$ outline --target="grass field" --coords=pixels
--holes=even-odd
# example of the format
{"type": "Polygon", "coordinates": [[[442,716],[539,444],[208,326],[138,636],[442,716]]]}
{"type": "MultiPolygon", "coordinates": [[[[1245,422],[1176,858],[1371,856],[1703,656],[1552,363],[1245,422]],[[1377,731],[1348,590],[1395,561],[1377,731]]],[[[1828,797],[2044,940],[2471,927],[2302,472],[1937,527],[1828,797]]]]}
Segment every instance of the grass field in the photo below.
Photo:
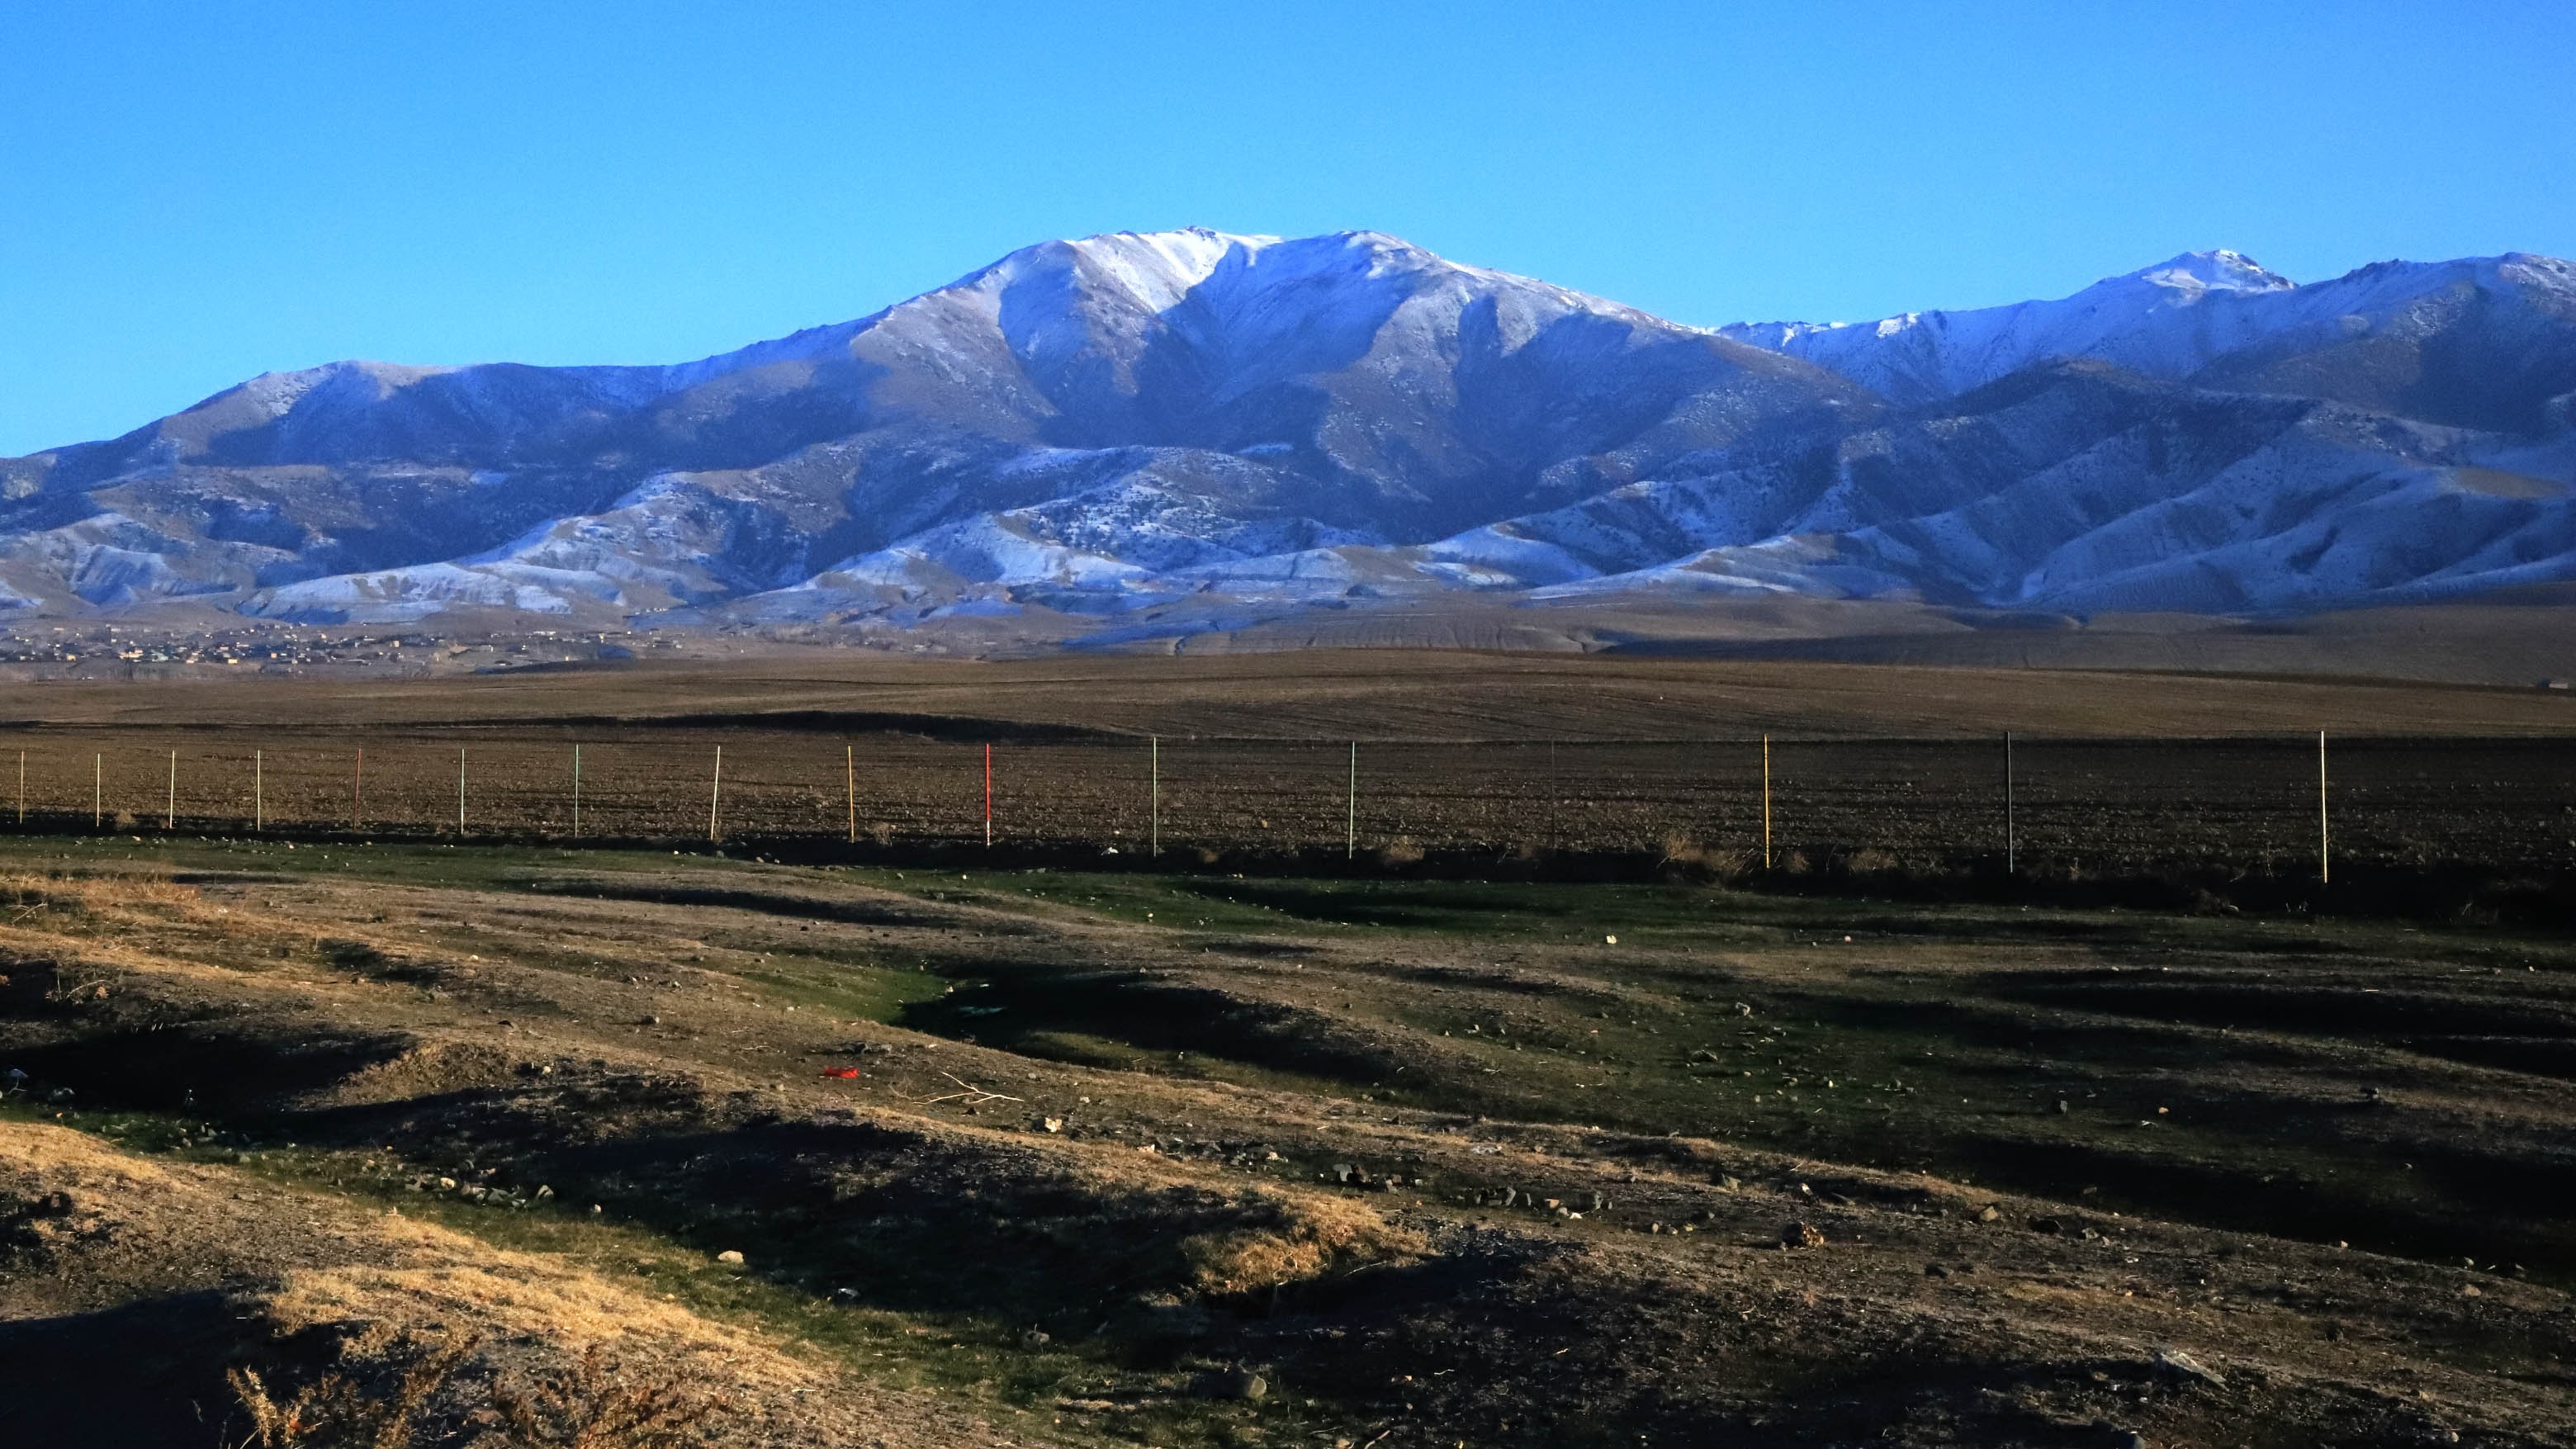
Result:
{"type": "Polygon", "coordinates": [[[65,1346],[115,1365],[131,1428],[88,1425],[86,1443],[216,1443],[185,1406],[223,1403],[221,1363],[312,1364],[332,1322],[482,1326],[501,1380],[586,1339],[726,1396],[759,1443],[1716,1444],[1756,1439],[1923,1444],[2193,1444],[2564,1443],[2576,1413],[2576,1242],[2563,1211],[2576,1118],[2576,946],[2509,929],[1783,897],[1689,884],[1559,884],[788,866],[650,852],[89,839],[20,839],[1,848],[0,1053],[32,1077],[2,1123],[0,1364],[22,1424],[59,1427],[102,1387],[65,1346]],[[499,1332],[530,1312],[565,1319],[536,1342],[499,1332]]]}

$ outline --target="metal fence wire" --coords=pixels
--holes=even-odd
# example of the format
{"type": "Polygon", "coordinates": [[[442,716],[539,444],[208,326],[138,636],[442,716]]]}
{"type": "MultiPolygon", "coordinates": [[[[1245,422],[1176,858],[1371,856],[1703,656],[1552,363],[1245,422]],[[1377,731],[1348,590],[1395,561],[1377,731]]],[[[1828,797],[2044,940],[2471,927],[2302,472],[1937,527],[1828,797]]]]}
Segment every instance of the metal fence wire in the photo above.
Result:
{"type": "MultiPolygon", "coordinates": [[[[550,738],[470,732],[44,731],[0,740],[0,785],[17,793],[1,820],[30,831],[343,832],[393,839],[486,835],[608,841],[754,840],[980,847],[986,838],[987,745],[900,735],[852,737],[761,730],[647,730],[550,738]]],[[[2104,865],[2218,864],[2275,870],[2317,863],[2324,829],[2336,860],[2560,870],[2576,863],[2576,752],[2551,739],[2355,737],[2328,741],[2322,794],[2316,736],[2178,739],[2017,737],[2004,739],[1772,739],[1767,742],[1769,848],[1776,862],[1992,858],[2104,865]]],[[[1615,853],[1758,861],[1766,840],[1765,740],[1489,742],[1106,739],[990,743],[990,837],[998,847],[1139,852],[1263,852],[1397,859],[1416,852],[1615,853]]]]}

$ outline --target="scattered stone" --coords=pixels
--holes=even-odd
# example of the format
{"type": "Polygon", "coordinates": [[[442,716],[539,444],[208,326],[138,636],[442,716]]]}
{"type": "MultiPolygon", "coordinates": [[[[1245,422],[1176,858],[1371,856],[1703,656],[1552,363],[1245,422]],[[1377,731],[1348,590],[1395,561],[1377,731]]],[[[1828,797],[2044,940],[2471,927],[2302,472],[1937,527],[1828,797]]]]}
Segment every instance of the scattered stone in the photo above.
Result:
{"type": "Polygon", "coordinates": [[[2179,1375],[2201,1381],[2215,1387],[2224,1387],[2227,1380],[2182,1350],[2168,1347],[2157,1351],[2155,1359],[2159,1366],[2179,1375]]]}
{"type": "Polygon", "coordinates": [[[1822,1231],[1811,1224],[1800,1222],[1791,1222],[1782,1229],[1780,1241],[1783,1249],[1814,1248],[1824,1246],[1827,1240],[1822,1231]]]}
{"type": "Polygon", "coordinates": [[[1042,1348],[1051,1341],[1051,1335],[1042,1330],[1030,1329],[1023,1333],[1020,1338],[1021,1345],[1025,1350],[1034,1351],[1042,1348]]]}
{"type": "Polygon", "coordinates": [[[1950,1276],[1950,1271],[1940,1263],[1926,1263],[1923,1273],[1925,1277],[1936,1278],[1945,1278],[1950,1276]]]}
{"type": "Polygon", "coordinates": [[[2468,1297],[2475,1297],[2482,1296],[2482,1291],[2476,1284],[2464,1284],[2461,1289],[2461,1296],[2468,1297]]]}
{"type": "Polygon", "coordinates": [[[1262,1375],[1247,1369],[1236,1369],[1225,1376],[1222,1386],[1226,1397],[1255,1403],[1267,1397],[1269,1386],[1262,1375]]]}
{"type": "Polygon", "coordinates": [[[745,1262],[744,1254],[737,1250],[725,1250],[716,1255],[715,1261],[721,1264],[738,1266],[745,1262]]]}
{"type": "Polygon", "coordinates": [[[1976,1215],[1979,1222],[1988,1223],[1997,1222],[2002,1218],[2002,1214],[1998,1206],[1990,1204],[1982,1208],[1976,1215]]]}
{"type": "Polygon", "coordinates": [[[2030,1220],[2028,1225],[2030,1230],[2045,1235],[2060,1235],[2064,1230],[2063,1225],[2057,1218],[2044,1216],[2030,1220]]]}
{"type": "Polygon", "coordinates": [[[646,1014],[641,1019],[641,1024],[647,1026],[658,1026],[661,1022],[661,1018],[656,1014],[646,1014]]]}
{"type": "Polygon", "coordinates": [[[2055,1101],[2054,1112],[2058,1115],[2068,1115],[2071,1111],[2070,1101],[2061,1098],[2055,1101]]]}

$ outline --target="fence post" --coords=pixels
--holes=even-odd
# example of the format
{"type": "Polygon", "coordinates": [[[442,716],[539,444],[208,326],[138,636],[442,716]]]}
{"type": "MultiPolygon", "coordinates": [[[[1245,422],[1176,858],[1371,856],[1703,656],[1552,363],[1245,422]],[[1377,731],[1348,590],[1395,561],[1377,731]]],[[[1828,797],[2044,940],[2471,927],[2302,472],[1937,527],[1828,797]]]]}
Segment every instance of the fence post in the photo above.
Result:
{"type": "Polygon", "coordinates": [[[1159,858],[1160,797],[1159,788],[1159,737],[1150,737],[1149,780],[1151,811],[1150,857],[1159,858]]]}
{"type": "Polygon", "coordinates": [[[988,742],[984,747],[984,795],[983,816],[985,849],[989,850],[992,843],[992,815],[993,793],[992,745],[988,742]]]}
{"type": "Polygon", "coordinates": [[[457,831],[461,838],[466,832],[467,749],[460,745],[459,756],[457,831]]]}
{"type": "Polygon", "coordinates": [[[2007,875],[2015,874],[2017,859],[2017,844],[2015,813],[2014,746],[2013,733],[2007,730],[2004,737],[2006,756],[2006,779],[2007,875]]]}
{"type": "Polygon", "coordinates": [[[103,825],[103,754],[94,753],[94,798],[93,825],[94,831],[103,825]]]}
{"type": "Polygon", "coordinates": [[[1762,848],[1763,868],[1767,871],[1772,868],[1773,858],[1772,835],[1772,775],[1770,738],[1767,733],[1762,736],[1762,848]]]}
{"type": "Polygon", "coordinates": [[[720,840],[720,807],[721,785],[722,749],[720,744],[715,747],[715,752],[711,790],[708,836],[711,843],[720,840]]]}
{"type": "Polygon", "coordinates": [[[582,773],[581,746],[576,743],[572,749],[572,771],[571,838],[577,840],[580,836],[581,779],[582,773]]]}
{"type": "Polygon", "coordinates": [[[254,834],[262,833],[264,829],[264,750],[255,750],[254,761],[254,834]]]}
{"type": "Polygon", "coordinates": [[[362,830],[363,814],[363,747],[359,747],[356,752],[353,774],[353,832],[362,830]]]}
{"type": "Polygon", "coordinates": [[[2328,812],[2327,742],[2325,730],[2318,733],[2318,779],[2320,878],[2320,884],[2330,884],[2330,846],[2328,812]]]}
{"type": "Polygon", "coordinates": [[[1346,859],[1355,859],[1356,783],[1356,741],[1350,743],[1349,779],[1346,800],[1346,859]]]}
{"type": "Polygon", "coordinates": [[[18,785],[17,822],[20,826],[24,826],[26,811],[26,752],[22,749],[18,754],[18,785]]]}
{"type": "Polygon", "coordinates": [[[167,793],[165,799],[165,833],[173,831],[175,826],[176,752],[174,748],[169,754],[167,793]]]}
{"type": "Polygon", "coordinates": [[[847,841],[854,845],[857,840],[855,802],[855,777],[854,746],[845,745],[845,787],[847,807],[847,841]]]}

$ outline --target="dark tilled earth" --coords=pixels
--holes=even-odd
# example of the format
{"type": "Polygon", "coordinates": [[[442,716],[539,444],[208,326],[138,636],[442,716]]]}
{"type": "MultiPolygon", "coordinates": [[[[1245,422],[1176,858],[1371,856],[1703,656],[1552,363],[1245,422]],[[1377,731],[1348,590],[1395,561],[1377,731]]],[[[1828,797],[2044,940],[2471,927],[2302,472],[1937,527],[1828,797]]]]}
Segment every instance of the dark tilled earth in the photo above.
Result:
{"type": "Polygon", "coordinates": [[[587,1349],[721,1407],[693,1432],[734,1444],[2351,1445],[2576,1443],[2576,948],[2502,927],[1797,898],[1690,885],[1560,885],[812,867],[672,854],[130,838],[16,839],[0,853],[0,1067],[27,1074],[0,1116],[0,1439],[132,1446],[241,1443],[246,1428],[223,1370],[248,1365],[279,1385],[399,1362],[401,1342],[474,1342],[425,1418],[421,1443],[507,1442],[487,1403],[587,1349]]]}
{"type": "MultiPolygon", "coordinates": [[[[1539,875],[1597,873],[1602,859],[1681,859],[1740,874],[1766,858],[1765,748],[1761,739],[1325,741],[1024,737],[936,739],[903,732],[794,731],[746,726],[316,730],[297,727],[49,731],[0,740],[0,830],[158,836],[267,830],[358,840],[728,841],[856,862],[985,849],[991,847],[1038,862],[1127,861],[1158,846],[1171,861],[1313,871],[1471,856],[1539,875]],[[22,763],[27,820],[12,813],[22,763]]],[[[2331,739],[2323,842],[2314,733],[2205,739],[2016,738],[2008,767],[2003,739],[1774,739],[1768,750],[1768,847],[1777,871],[1976,872],[2091,881],[2181,870],[2314,881],[2323,845],[2339,869],[2471,878],[2493,887],[2576,879],[2576,755],[2561,739],[2366,737],[2331,739]]]]}
{"type": "MultiPolygon", "coordinates": [[[[471,836],[675,842],[721,836],[804,850],[983,847],[989,746],[992,841],[1044,865],[1153,845],[1159,776],[1161,843],[1178,858],[1306,870],[1427,853],[1539,862],[1601,854],[1758,862],[1764,846],[1763,737],[1772,739],[1771,846],[1781,868],[1996,870],[2007,853],[2005,734],[2013,734],[2013,862],[2028,873],[2091,877],[2177,868],[2312,878],[2318,857],[2317,732],[2328,733],[2332,854],[2345,867],[2565,881],[2576,868],[2576,693],[2350,678],[1805,663],[1363,649],[1212,658],[1082,656],[936,663],[841,650],[783,650],[701,663],[597,664],[445,678],[60,681],[15,690],[0,730],[0,827],[188,835],[274,828],[382,839],[442,839],[471,836]]],[[[2514,627],[2536,640],[2565,637],[2540,610],[2514,627]]],[[[2475,652],[2455,626],[2449,652],[2475,652]]]]}

